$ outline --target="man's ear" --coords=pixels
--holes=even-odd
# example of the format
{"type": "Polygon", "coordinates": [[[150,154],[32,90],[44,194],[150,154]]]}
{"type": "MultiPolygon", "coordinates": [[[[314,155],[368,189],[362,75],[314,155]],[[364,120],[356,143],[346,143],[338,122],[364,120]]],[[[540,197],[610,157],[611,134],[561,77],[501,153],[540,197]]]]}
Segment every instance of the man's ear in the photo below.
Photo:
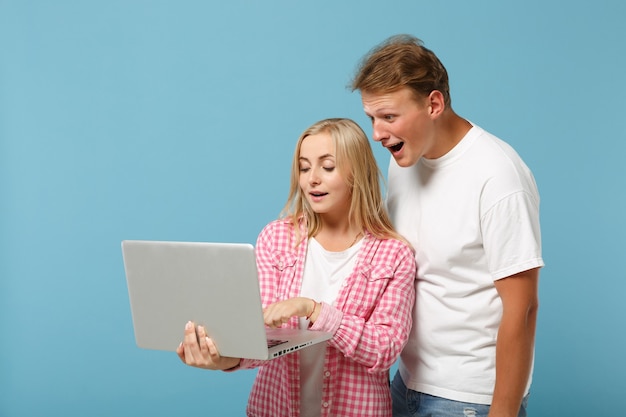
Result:
{"type": "Polygon", "coordinates": [[[436,118],[445,110],[445,101],[442,93],[437,90],[433,90],[428,97],[428,109],[429,115],[436,118]]]}

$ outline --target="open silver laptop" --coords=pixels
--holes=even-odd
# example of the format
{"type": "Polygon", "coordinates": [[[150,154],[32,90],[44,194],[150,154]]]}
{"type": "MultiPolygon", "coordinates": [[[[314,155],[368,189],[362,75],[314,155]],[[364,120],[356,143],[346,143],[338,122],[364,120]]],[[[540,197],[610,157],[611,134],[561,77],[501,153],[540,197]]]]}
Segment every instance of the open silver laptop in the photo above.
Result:
{"type": "Polygon", "coordinates": [[[254,249],[253,245],[242,243],[219,243],[125,240],[121,243],[136,343],[139,348],[174,351],[183,339],[185,325],[189,320],[205,327],[209,336],[214,340],[221,356],[256,359],[271,359],[329,339],[333,335],[325,332],[294,329],[267,329],[264,324],[254,249]]]}

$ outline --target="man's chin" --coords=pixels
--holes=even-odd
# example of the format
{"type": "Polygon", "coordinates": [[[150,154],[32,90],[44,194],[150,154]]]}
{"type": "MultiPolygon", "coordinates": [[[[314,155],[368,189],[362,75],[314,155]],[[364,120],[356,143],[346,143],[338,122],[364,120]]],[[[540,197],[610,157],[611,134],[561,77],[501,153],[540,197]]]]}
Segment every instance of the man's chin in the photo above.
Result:
{"type": "Polygon", "coordinates": [[[407,158],[404,158],[400,156],[396,157],[395,155],[392,155],[397,165],[401,167],[406,168],[411,166],[415,164],[416,163],[407,158]]]}

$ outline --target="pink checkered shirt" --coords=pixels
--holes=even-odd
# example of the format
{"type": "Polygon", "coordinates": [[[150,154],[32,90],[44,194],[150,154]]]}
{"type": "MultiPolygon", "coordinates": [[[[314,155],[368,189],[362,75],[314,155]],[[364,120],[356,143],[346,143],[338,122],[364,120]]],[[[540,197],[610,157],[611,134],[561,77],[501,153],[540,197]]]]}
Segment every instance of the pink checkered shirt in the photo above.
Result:
{"type": "MultiPolygon", "coordinates": [[[[340,290],[334,305],[323,304],[319,316],[311,329],[331,332],[335,334],[328,343],[325,356],[321,411],[321,416],[391,416],[391,402],[389,384],[389,369],[398,357],[407,340],[412,321],[412,310],[415,298],[415,286],[416,266],[413,253],[409,247],[397,240],[380,240],[367,233],[359,253],[354,270],[340,290]]],[[[277,301],[299,296],[303,274],[307,240],[294,249],[295,235],[289,221],[279,220],[267,225],[260,234],[256,246],[261,294],[264,307],[277,301]]],[[[300,416],[299,352],[296,352],[270,361],[242,360],[241,368],[260,367],[250,395],[247,410],[248,416],[263,417],[300,416]]],[[[298,319],[293,317],[287,326],[298,328],[298,319]]]]}

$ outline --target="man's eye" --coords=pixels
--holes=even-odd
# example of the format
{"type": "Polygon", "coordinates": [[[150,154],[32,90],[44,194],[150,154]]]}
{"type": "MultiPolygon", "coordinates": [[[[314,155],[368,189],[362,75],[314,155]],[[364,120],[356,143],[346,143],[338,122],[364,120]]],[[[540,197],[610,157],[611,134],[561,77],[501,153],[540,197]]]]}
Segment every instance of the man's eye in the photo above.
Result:
{"type": "Polygon", "coordinates": [[[389,121],[393,119],[395,117],[392,115],[385,115],[384,118],[385,120],[389,121]]]}

